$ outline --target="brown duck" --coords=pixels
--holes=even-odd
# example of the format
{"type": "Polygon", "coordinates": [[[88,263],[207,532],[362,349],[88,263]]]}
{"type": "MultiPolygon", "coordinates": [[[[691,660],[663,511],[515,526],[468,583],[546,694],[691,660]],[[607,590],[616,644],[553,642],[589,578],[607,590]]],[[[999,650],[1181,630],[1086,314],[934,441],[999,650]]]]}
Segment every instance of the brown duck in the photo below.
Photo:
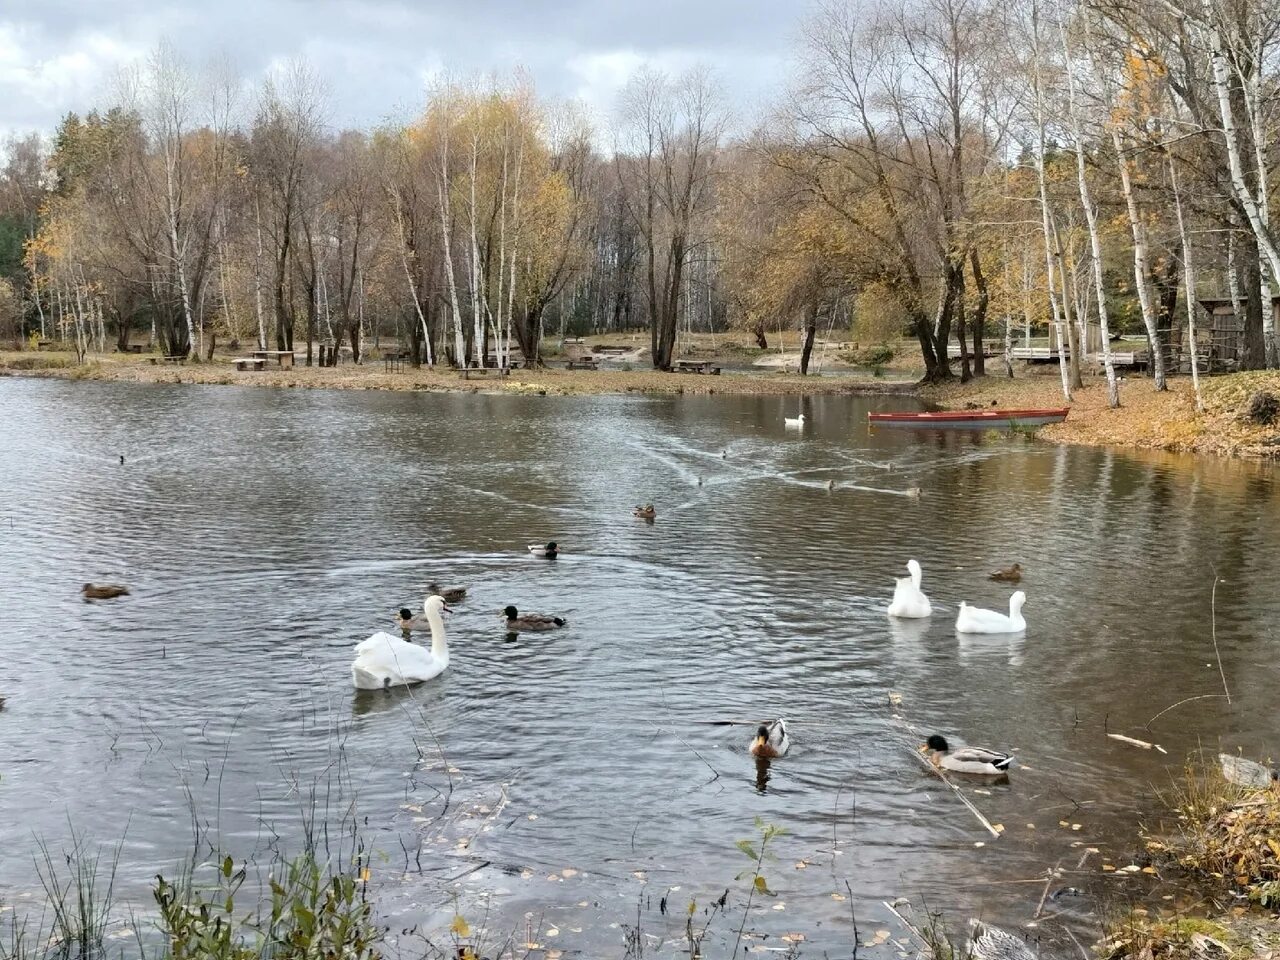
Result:
{"type": "Polygon", "coordinates": [[[453,588],[441,589],[436,583],[430,583],[427,587],[428,595],[438,595],[448,604],[459,603],[464,600],[467,592],[467,588],[453,588]]]}
{"type": "Polygon", "coordinates": [[[1019,563],[1015,563],[1010,566],[996,571],[989,575],[990,580],[1001,582],[1016,583],[1020,582],[1022,578],[1022,569],[1019,563]]]}
{"type": "Polygon", "coordinates": [[[125,586],[110,584],[97,585],[86,582],[81,591],[85,600],[107,600],[129,595],[130,591],[125,586]]]}
{"type": "Polygon", "coordinates": [[[633,515],[637,518],[650,521],[656,519],[656,512],[655,507],[651,504],[644,506],[638,506],[633,509],[633,515]]]}

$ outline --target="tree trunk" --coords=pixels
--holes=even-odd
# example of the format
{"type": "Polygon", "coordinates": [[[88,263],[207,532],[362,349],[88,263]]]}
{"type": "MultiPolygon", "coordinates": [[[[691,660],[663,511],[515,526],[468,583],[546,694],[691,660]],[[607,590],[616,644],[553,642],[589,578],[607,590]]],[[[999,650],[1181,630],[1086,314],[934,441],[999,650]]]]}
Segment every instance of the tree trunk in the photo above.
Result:
{"type": "Polygon", "coordinates": [[[800,374],[803,376],[807,375],[814,342],[816,335],[818,308],[818,304],[815,300],[809,307],[806,312],[804,330],[804,336],[800,364],[800,374]]]}
{"type": "Polygon", "coordinates": [[[1122,192],[1124,197],[1132,235],[1135,283],[1151,352],[1151,360],[1156,390],[1161,391],[1167,389],[1163,355],[1148,285],[1149,270],[1145,227],[1140,217],[1133,192],[1128,161],[1118,128],[1113,127],[1111,133],[1120,171],[1122,192]]]}
{"type": "Polygon", "coordinates": [[[758,322],[752,331],[757,345],[759,349],[764,350],[768,348],[768,344],[763,324],[758,322]]]}
{"type": "Polygon", "coordinates": [[[1261,286],[1261,266],[1255,237],[1247,232],[1242,235],[1242,262],[1241,276],[1245,309],[1243,339],[1240,366],[1242,370],[1253,370],[1264,369],[1266,365],[1266,350],[1263,319],[1265,310],[1273,309],[1270,303],[1262,303],[1261,286]]]}
{"type": "Polygon", "coordinates": [[[973,376],[985,376],[985,352],[984,347],[985,323],[990,300],[990,294],[985,275],[982,269],[980,254],[975,245],[970,251],[970,263],[978,296],[972,319],[973,341],[973,376]]]}

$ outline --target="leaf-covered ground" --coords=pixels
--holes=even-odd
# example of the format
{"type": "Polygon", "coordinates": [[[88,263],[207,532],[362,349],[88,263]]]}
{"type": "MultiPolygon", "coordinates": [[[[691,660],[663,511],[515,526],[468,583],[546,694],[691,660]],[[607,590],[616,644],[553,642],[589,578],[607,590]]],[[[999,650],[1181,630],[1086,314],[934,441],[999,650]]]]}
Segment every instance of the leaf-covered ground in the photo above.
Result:
{"type": "Polygon", "coordinates": [[[1256,424],[1247,417],[1253,395],[1263,390],[1280,397],[1280,371],[1260,371],[1201,378],[1204,412],[1196,413],[1191,380],[1185,376],[1170,378],[1168,391],[1156,393],[1152,381],[1144,377],[1130,377],[1121,382],[1121,406],[1115,410],[1108,408],[1106,384],[1102,377],[1086,378],[1084,389],[1074,391],[1071,403],[1065,405],[1057,368],[1045,368],[1042,372],[1020,373],[1014,380],[996,374],[965,384],[955,383],[924,389],[923,396],[945,408],[990,407],[993,399],[998,407],[1049,408],[1069,405],[1071,412],[1066,422],[1041,428],[1040,435],[1045,440],[1090,445],[1109,445],[1254,458],[1280,458],[1280,420],[1269,425],[1256,424]]]}

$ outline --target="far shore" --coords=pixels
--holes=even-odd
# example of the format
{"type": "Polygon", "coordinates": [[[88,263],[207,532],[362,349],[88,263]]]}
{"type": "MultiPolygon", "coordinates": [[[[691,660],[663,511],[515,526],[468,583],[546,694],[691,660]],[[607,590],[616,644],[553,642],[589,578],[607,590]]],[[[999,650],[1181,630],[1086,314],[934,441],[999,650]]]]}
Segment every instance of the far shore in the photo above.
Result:
{"type": "Polygon", "coordinates": [[[151,363],[148,356],[109,354],[100,358],[91,355],[84,365],[76,365],[72,354],[25,352],[0,352],[0,375],[165,384],[201,384],[291,388],[564,395],[632,394],[685,395],[711,394],[750,395],[914,394],[917,385],[915,379],[875,378],[850,375],[822,376],[787,373],[724,370],[721,374],[666,373],[640,367],[604,366],[597,370],[566,370],[562,365],[512,370],[508,376],[464,374],[452,368],[403,365],[393,372],[380,360],[328,367],[298,365],[290,369],[270,368],[260,371],[237,371],[229,359],[217,357],[212,361],[189,361],[182,364],[151,363]]]}
{"type": "Polygon", "coordinates": [[[1196,412],[1190,377],[1171,377],[1168,392],[1156,393],[1152,381],[1141,376],[1123,380],[1119,409],[1108,408],[1105,380],[1091,376],[1066,405],[1056,370],[1021,370],[1013,380],[996,372],[969,382],[922,385],[909,370],[888,371],[882,378],[848,371],[834,376],[808,376],[756,366],[745,370],[724,369],[720,375],[658,372],[638,364],[603,365],[599,370],[565,370],[562,360],[545,367],[514,370],[507,376],[468,377],[453,369],[404,366],[391,371],[378,359],[355,365],[236,371],[229,358],[180,364],[151,363],[148,356],[109,354],[76,366],[73,355],[54,352],[0,352],[0,375],[142,383],[227,385],[283,388],[453,392],[554,396],[626,394],[657,395],[754,395],[771,396],[878,395],[914,396],[944,409],[1071,407],[1067,421],[1041,428],[1038,436],[1051,442],[1144,449],[1262,460],[1280,460],[1280,422],[1258,424],[1247,415],[1250,402],[1260,392],[1280,397],[1280,371],[1256,371],[1202,379],[1204,411],[1196,412]]]}

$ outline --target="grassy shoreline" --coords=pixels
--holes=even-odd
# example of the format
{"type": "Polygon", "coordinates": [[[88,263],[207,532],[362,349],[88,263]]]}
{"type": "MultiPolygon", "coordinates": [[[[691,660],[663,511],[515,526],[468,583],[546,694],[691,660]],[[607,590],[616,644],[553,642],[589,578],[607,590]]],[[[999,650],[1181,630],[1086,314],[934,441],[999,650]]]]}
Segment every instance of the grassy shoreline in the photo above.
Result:
{"type": "MultiPolygon", "coordinates": [[[[727,371],[718,376],[664,373],[642,368],[567,371],[559,366],[513,371],[510,376],[464,380],[456,370],[405,367],[399,372],[387,372],[380,362],[324,368],[300,366],[290,370],[236,371],[227,358],[179,366],[150,363],[147,357],[108,355],[77,366],[71,354],[0,351],[0,375],[142,383],[227,385],[278,388],[454,392],[529,395],[752,395],[777,396],[860,395],[916,396],[943,409],[1058,407],[1065,405],[1057,372],[1022,372],[1012,379],[996,374],[961,384],[922,385],[898,371],[882,378],[855,376],[805,377],[779,370],[727,371]]],[[[1280,371],[1257,371],[1203,379],[1204,411],[1196,412],[1190,378],[1171,378],[1168,392],[1157,393],[1149,379],[1128,379],[1122,383],[1120,409],[1108,409],[1105,381],[1092,377],[1074,394],[1068,421],[1040,429],[1039,436],[1050,442],[1164,451],[1256,460],[1280,460],[1280,421],[1263,425],[1248,418],[1249,404],[1256,393],[1280,394],[1280,371]]]]}
{"type": "MultiPolygon", "coordinates": [[[[1048,441],[1093,446],[1110,446],[1261,460],[1280,459],[1280,420],[1269,425],[1253,422],[1247,415],[1253,395],[1263,391],[1280,397],[1280,371],[1256,371],[1202,379],[1204,412],[1196,412],[1190,377],[1170,378],[1168,391],[1159,394],[1149,379],[1128,379],[1121,384],[1121,407],[1108,409],[1106,383],[1101,377],[1086,379],[1084,388],[1074,391],[1067,421],[1041,428],[1038,435],[1048,441]]],[[[1007,408],[1057,408],[1065,405],[1056,369],[1051,373],[1024,375],[1011,379],[996,374],[964,384],[958,382],[921,388],[920,397],[946,409],[985,408],[994,405],[1007,408]]]]}
{"type": "Polygon", "coordinates": [[[809,395],[854,394],[913,394],[916,387],[915,381],[852,377],[802,377],[794,374],[767,372],[738,373],[727,371],[717,376],[666,373],[643,369],[569,370],[549,368],[512,371],[509,376],[464,379],[457,370],[403,367],[400,372],[386,372],[381,362],[325,368],[298,366],[290,370],[236,371],[230,362],[218,358],[212,362],[152,365],[144,358],[109,356],[76,367],[73,358],[58,354],[0,353],[0,375],[142,383],[227,385],[285,388],[564,395],[647,394],[809,395]]]}

